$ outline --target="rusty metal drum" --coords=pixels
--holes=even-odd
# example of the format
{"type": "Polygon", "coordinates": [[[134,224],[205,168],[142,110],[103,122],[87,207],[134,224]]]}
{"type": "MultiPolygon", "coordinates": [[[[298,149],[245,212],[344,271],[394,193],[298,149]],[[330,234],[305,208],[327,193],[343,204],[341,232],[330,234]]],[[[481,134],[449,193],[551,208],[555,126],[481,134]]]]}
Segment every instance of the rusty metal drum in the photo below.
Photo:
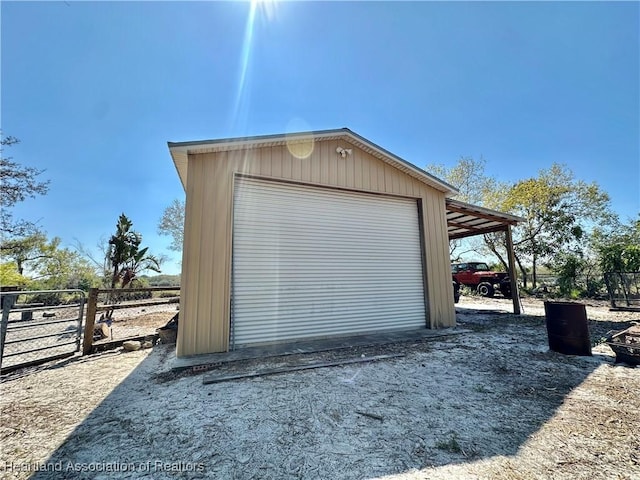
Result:
{"type": "Polygon", "coordinates": [[[544,302],[549,348],[553,351],[568,355],[591,356],[591,343],[585,305],[573,302],[544,302]]]}

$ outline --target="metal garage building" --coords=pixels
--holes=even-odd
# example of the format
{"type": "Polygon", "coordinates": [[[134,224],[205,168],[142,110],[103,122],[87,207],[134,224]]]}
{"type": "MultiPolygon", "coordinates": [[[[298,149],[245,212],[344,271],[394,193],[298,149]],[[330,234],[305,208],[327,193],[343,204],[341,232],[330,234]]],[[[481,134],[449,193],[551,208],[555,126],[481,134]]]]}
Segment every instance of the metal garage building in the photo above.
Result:
{"type": "Polygon", "coordinates": [[[343,129],[326,131],[168,144],[186,194],[186,207],[182,272],[181,314],[177,348],[177,356],[225,351],[251,344],[399,329],[454,327],[455,319],[448,246],[447,197],[456,194],[456,189],[349,130],[343,129]]]}

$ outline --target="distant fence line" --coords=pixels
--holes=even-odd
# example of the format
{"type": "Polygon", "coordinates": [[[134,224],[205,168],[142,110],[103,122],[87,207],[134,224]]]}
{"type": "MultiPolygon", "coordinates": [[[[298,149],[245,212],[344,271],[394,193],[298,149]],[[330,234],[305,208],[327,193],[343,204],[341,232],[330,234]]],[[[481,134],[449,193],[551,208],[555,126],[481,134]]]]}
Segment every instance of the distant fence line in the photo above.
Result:
{"type": "Polygon", "coordinates": [[[608,272],[604,274],[604,278],[609,294],[612,308],[640,308],[640,272],[608,272]]]}
{"type": "MultiPolygon", "coordinates": [[[[553,284],[557,282],[561,275],[550,273],[546,273],[544,274],[537,274],[537,283],[553,284]]],[[[598,280],[603,281],[603,274],[599,273],[600,274],[581,275],[577,275],[575,279],[577,283],[582,284],[592,280],[598,280]]],[[[529,284],[532,280],[532,275],[527,273],[527,280],[529,284]]],[[[519,272],[518,277],[521,281],[521,275],[519,272]]]]}
{"type": "MultiPolygon", "coordinates": [[[[606,288],[603,274],[592,274],[588,275],[577,275],[572,280],[575,286],[594,295],[601,296],[607,296],[608,294],[606,288]]],[[[543,286],[552,287],[560,287],[561,276],[557,274],[537,274],[536,279],[537,287],[543,286]]],[[[533,276],[531,274],[527,274],[527,284],[528,286],[532,285],[533,276]]],[[[519,283],[523,284],[523,279],[520,273],[518,279],[519,283]]]]}
{"type": "Polygon", "coordinates": [[[153,300],[149,299],[130,301],[123,303],[119,301],[123,296],[137,293],[170,292],[179,292],[181,287],[149,287],[118,289],[104,289],[94,288],[90,289],[87,300],[86,319],[85,324],[82,350],[84,355],[92,353],[93,347],[93,334],[97,312],[107,312],[126,308],[159,305],[173,303],[173,299],[171,298],[153,300]],[[106,301],[99,305],[99,295],[107,295],[106,301]]]}

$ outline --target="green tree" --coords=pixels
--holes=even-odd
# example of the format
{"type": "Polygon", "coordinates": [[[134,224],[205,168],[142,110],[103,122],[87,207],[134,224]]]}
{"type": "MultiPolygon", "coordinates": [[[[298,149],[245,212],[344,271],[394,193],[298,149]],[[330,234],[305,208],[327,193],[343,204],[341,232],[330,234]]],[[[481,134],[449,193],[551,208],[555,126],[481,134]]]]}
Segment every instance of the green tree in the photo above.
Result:
{"type": "MultiPolygon", "coordinates": [[[[459,190],[459,194],[455,198],[459,200],[468,203],[494,209],[501,205],[504,197],[504,192],[508,189],[507,185],[485,174],[486,160],[482,157],[478,160],[471,157],[461,157],[453,167],[449,168],[441,164],[431,164],[426,167],[427,171],[451,184],[459,190]]],[[[453,261],[459,261],[463,255],[473,252],[483,255],[488,252],[483,238],[471,238],[450,241],[450,256],[453,261]]],[[[487,249],[497,257],[506,271],[508,267],[504,256],[496,249],[487,249]]],[[[502,236],[504,234],[496,234],[502,236]]]]}
{"type": "Polygon", "coordinates": [[[485,171],[486,161],[482,156],[478,161],[470,157],[461,157],[453,167],[448,168],[441,164],[433,164],[426,167],[427,171],[440,178],[446,181],[458,189],[459,193],[456,197],[458,200],[476,205],[482,205],[491,208],[488,204],[493,203],[493,198],[496,194],[496,191],[503,187],[496,179],[487,175],[485,171]]]}
{"type": "Polygon", "coordinates": [[[39,263],[35,272],[34,280],[39,284],[37,288],[48,289],[75,289],[88,290],[89,288],[99,286],[100,282],[100,278],[93,266],[77,252],[66,248],[59,248],[54,251],[52,255],[45,260],[39,263]]]}
{"type": "Polygon", "coordinates": [[[15,238],[4,241],[0,247],[0,250],[4,258],[8,258],[15,262],[17,272],[21,275],[25,275],[25,269],[33,269],[36,263],[50,257],[60,244],[60,238],[55,238],[49,243],[45,234],[39,231],[35,233],[21,238],[15,238]]]}
{"type": "Polygon", "coordinates": [[[185,206],[185,201],[183,200],[175,199],[164,211],[158,225],[158,233],[161,235],[170,236],[172,241],[169,247],[172,250],[180,252],[183,248],[184,228],[185,206]]]}
{"type": "Polygon", "coordinates": [[[14,219],[10,209],[18,203],[28,198],[34,198],[38,195],[44,195],[48,192],[49,181],[39,181],[37,177],[45,171],[23,166],[14,161],[9,157],[4,157],[4,148],[20,142],[15,137],[7,136],[0,139],[1,153],[0,164],[0,233],[3,241],[7,238],[17,238],[35,234],[38,230],[35,223],[22,219],[14,219]]]}
{"type": "Polygon", "coordinates": [[[531,266],[533,288],[537,283],[537,269],[541,263],[551,261],[559,252],[571,249],[579,251],[589,231],[595,225],[610,221],[613,215],[610,209],[610,202],[608,194],[600,190],[597,184],[576,180],[572,172],[564,166],[555,163],[547,170],[542,169],[537,177],[519,181],[509,189],[501,207],[506,211],[525,219],[513,229],[516,258],[524,278],[526,278],[525,263],[531,266]]]}
{"type": "Polygon", "coordinates": [[[7,286],[23,286],[28,283],[28,279],[25,277],[19,274],[15,262],[4,262],[0,264],[0,285],[7,286]]]}
{"type": "Polygon", "coordinates": [[[110,237],[108,244],[107,257],[111,270],[110,287],[114,288],[118,287],[123,288],[130,286],[140,272],[148,270],[160,273],[160,268],[161,260],[148,252],[148,247],[141,248],[142,235],[132,229],[133,223],[122,213],[116,226],[116,233],[110,237]]]}
{"type": "Polygon", "coordinates": [[[552,267],[554,271],[558,276],[558,284],[560,292],[563,296],[573,297],[577,296],[578,288],[578,278],[587,266],[587,261],[580,252],[561,252],[554,259],[555,263],[552,267]]]}
{"type": "MultiPolygon", "coordinates": [[[[561,252],[569,250],[584,258],[589,233],[594,227],[608,225],[615,218],[610,209],[608,195],[595,184],[576,180],[572,172],[562,165],[554,164],[547,170],[541,170],[537,176],[511,184],[500,182],[485,173],[486,161],[462,157],[454,167],[448,168],[441,165],[427,166],[428,171],[442,178],[458,188],[460,192],[457,199],[496,210],[514,214],[524,218],[524,222],[512,228],[516,263],[526,288],[528,272],[533,273],[533,287],[537,284],[537,271],[540,264],[554,264],[557,268],[564,259],[556,258],[561,252]]],[[[507,269],[506,239],[502,231],[483,235],[481,239],[451,242],[450,252],[453,258],[471,252],[483,255],[493,254],[505,270],[507,269]]]]}
{"type": "Polygon", "coordinates": [[[606,233],[601,230],[594,232],[594,242],[600,266],[608,281],[609,290],[612,295],[623,294],[628,306],[633,294],[638,293],[637,276],[640,271],[640,215],[637,219],[627,224],[618,223],[606,233]]]}
{"type": "Polygon", "coordinates": [[[99,278],[94,268],[80,254],[67,248],[61,247],[61,238],[55,237],[50,240],[41,232],[22,238],[9,240],[3,243],[1,247],[3,258],[10,259],[16,274],[25,279],[31,289],[56,289],[79,288],[86,289],[97,284],[99,278]]]}
{"type": "Polygon", "coordinates": [[[594,232],[594,241],[600,265],[603,272],[640,272],[640,214],[637,220],[632,221],[628,224],[619,223],[606,234],[601,230],[594,232]]]}

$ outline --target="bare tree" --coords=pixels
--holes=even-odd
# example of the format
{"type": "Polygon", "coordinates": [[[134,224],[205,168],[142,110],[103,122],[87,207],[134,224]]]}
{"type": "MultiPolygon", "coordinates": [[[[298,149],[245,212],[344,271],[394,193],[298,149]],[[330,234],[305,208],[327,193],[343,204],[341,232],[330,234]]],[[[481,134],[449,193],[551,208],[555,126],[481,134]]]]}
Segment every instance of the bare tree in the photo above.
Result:
{"type": "Polygon", "coordinates": [[[175,199],[164,211],[162,216],[158,225],[158,233],[161,235],[170,236],[172,239],[169,249],[180,252],[183,246],[184,223],[185,213],[185,201],[183,200],[175,199]]]}
{"type": "Polygon", "coordinates": [[[22,219],[15,220],[9,210],[16,204],[30,198],[34,198],[38,195],[44,195],[48,192],[49,180],[41,181],[36,178],[45,171],[23,166],[9,158],[4,156],[4,148],[19,143],[17,138],[11,136],[1,137],[0,143],[2,155],[0,159],[0,233],[3,237],[3,241],[7,238],[23,237],[40,233],[35,223],[22,219]]]}

